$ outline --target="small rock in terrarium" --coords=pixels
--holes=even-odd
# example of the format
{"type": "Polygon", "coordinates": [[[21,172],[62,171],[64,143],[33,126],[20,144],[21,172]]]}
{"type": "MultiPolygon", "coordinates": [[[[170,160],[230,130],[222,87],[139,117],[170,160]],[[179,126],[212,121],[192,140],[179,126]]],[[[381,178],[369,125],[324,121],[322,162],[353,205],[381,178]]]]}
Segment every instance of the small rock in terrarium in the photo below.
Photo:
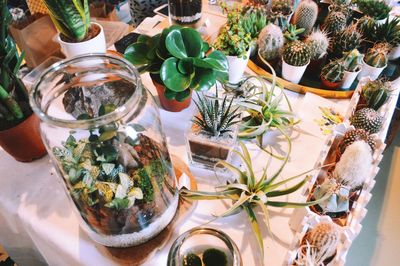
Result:
{"type": "Polygon", "coordinates": [[[202,262],[200,257],[197,255],[193,253],[189,253],[184,256],[182,263],[183,266],[202,266],[202,262]]]}
{"type": "Polygon", "coordinates": [[[205,250],[203,254],[203,261],[205,266],[226,266],[227,264],[227,255],[222,251],[218,249],[212,248],[205,250]]]}

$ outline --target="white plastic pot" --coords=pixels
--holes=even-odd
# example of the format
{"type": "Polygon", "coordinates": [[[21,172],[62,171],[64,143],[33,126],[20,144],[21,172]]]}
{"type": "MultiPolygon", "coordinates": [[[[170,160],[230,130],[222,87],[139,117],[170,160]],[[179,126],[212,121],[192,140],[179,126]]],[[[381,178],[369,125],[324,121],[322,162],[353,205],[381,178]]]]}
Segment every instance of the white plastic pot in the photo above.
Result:
{"type": "Polygon", "coordinates": [[[86,41],[75,43],[66,42],[61,39],[58,33],[57,39],[61,46],[62,51],[68,59],[77,56],[85,54],[94,53],[106,53],[106,44],[104,32],[103,28],[100,24],[92,22],[91,25],[97,25],[100,29],[98,35],[91,39],[86,41]]]}
{"type": "Polygon", "coordinates": [[[246,59],[240,58],[236,56],[227,56],[228,63],[229,69],[229,83],[232,84],[236,84],[240,82],[242,78],[248,62],[249,60],[250,52],[250,48],[246,54],[246,59]]]}
{"type": "Polygon", "coordinates": [[[400,57],[400,44],[399,46],[392,48],[389,54],[388,55],[388,59],[390,60],[394,60],[400,57]]]}
{"type": "Polygon", "coordinates": [[[386,67],[387,65],[381,68],[373,67],[369,65],[363,60],[363,64],[362,69],[357,78],[359,80],[364,77],[368,77],[369,75],[370,80],[374,81],[375,80],[377,79],[382,72],[386,67]]]}
{"type": "Polygon", "coordinates": [[[297,84],[299,83],[306,69],[310,62],[303,66],[293,66],[287,63],[282,59],[282,77],[286,80],[291,82],[297,84]]]}
{"type": "Polygon", "coordinates": [[[359,74],[361,72],[362,68],[360,67],[361,68],[357,71],[352,72],[346,71],[344,72],[344,76],[342,82],[341,88],[346,89],[350,88],[356,78],[359,74]]]}

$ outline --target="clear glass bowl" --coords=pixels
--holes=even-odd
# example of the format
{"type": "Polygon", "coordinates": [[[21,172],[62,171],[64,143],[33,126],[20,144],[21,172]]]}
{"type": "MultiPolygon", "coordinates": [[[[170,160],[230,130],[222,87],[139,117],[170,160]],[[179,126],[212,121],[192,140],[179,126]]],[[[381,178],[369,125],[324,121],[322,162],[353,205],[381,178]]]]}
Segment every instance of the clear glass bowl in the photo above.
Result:
{"type": "Polygon", "coordinates": [[[242,266],[242,261],[241,256],[238,248],[231,238],[226,234],[221,231],[212,228],[196,227],[184,233],[177,238],[173,244],[169,252],[167,266],[181,266],[186,255],[191,254],[189,253],[195,254],[201,257],[204,251],[208,249],[217,249],[224,252],[226,254],[227,262],[226,266],[242,266]]]}
{"type": "Polygon", "coordinates": [[[42,137],[57,172],[64,182],[67,194],[74,204],[82,220],[82,227],[94,241],[107,246],[122,247],[144,243],[162,231],[174,217],[178,204],[178,192],[176,186],[176,180],[160,121],[158,108],[152,96],[142,85],[139,74],[133,66],[123,59],[102,54],[91,54],[56,63],[42,73],[31,92],[31,105],[36,114],[40,117],[42,137]]]}

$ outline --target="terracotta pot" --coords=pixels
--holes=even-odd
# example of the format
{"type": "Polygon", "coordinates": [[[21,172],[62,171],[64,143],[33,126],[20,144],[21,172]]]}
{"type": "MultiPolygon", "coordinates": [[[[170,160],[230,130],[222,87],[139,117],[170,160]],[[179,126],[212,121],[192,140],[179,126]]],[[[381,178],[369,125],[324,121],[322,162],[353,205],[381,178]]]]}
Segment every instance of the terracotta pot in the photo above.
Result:
{"type": "Polygon", "coordinates": [[[341,86],[341,81],[337,82],[331,82],[327,80],[323,77],[321,75],[321,84],[322,88],[330,90],[336,90],[340,88],[341,86]]]}
{"type": "Polygon", "coordinates": [[[17,160],[23,162],[29,162],[40,158],[44,156],[47,152],[45,148],[41,139],[39,127],[39,118],[33,114],[26,119],[26,120],[14,127],[6,130],[0,131],[0,145],[3,149],[17,160]]]}
{"type": "Polygon", "coordinates": [[[165,89],[165,85],[160,84],[153,79],[152,78],[153,83],[157,90],[158,97],[160,101],[161,106],[167,111],[174,112],[179,112],[189,107],[191,103],[192,95],[192,91],[190,91],[190,96],[182,102],[180,102],[176,100],[170,100],[166,98],[164,93],[165,89]]]}

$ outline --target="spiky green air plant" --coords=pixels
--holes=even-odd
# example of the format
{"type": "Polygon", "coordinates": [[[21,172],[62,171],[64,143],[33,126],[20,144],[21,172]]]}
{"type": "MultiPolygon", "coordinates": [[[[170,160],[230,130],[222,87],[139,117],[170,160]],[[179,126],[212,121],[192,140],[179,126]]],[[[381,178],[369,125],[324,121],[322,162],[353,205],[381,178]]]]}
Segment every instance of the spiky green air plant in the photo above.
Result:
{"type": "Polygon", "coordinates": [[[79,42],[83,41],[86,37],[88,33],[90,26],[90,20],[89,5],[88,0],[44,0],[45,5],[46,5],[50,12],[50,16],[54,24],[59,32],[70,40],[74,41],[79,42]]]}
{"type": "Polygon", "coordinates": [[[239,107],[232,109],[232,104],[233,100],[227,102],[227,96],[223,97],[222,104],[218,97],[218,90],[216,94],[216,99],[207,98],[203,95],[198,94],[198,102],[194,101],[199,111],[199,115],[194,117],[193,122],[199,126],[203,131],[212,136],[216,136],[217,137],[231,131],[233,125],[240,121],[236,119],[241,115],[238,111],[239,107]]]}
{"type": "Polygon", "coordinates": [[[216,191],[211,192],[199,191],[191,191],[183,188],[179,193],[186,198],[196,200],[217,200],[226,199],[234,202],[230,208],[222,214],[217,216],[217,218],[231,215],[242,209],[246,211],[248,217],[262,253],[264,255],[264,245],[256,215],[253,208],[259,206],[264,214],[264,222],[269,230],[269,213],[268,206],[287,208],[294,208],[310,206],[314,205],[328,198],[327,196],[317,201],[304,203],[294,202],[278,201],[270,200],[273,198],[290,194],[298,190],[309,180],[309,175],[296,184],[290,187],[281,188],[294,180],[307,174],[309,171],[300,174],[280,181],[277,181],[281,174],[289,159],[291,148],[291,142],[289,137],[283,131],[282,133],[288,141],[288,151],[284,160],[278,171],[268,178],[267,171],[265,167],[262,174],[258,179],[255,175],[252,162],[249,151],[244,144],[240,142],[242,152],[234,151],[241,159],[245,166],[245,170],[242,170],[224,161],[220,161],[218,164],[228,169],[238,177],[237,181],[216,188],[216,191]]]}

